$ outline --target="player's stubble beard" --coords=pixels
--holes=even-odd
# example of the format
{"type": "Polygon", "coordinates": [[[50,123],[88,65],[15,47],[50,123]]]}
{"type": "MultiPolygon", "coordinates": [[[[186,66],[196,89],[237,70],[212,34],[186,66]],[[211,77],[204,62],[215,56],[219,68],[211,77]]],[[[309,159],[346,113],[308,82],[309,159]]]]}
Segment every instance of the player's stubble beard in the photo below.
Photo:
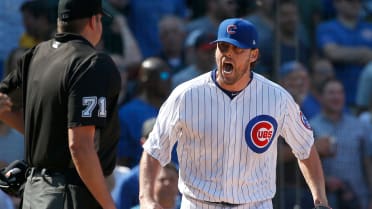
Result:
{"type": "MultiPolygon", "coordinates": [[[[217,61],[219,62],[219,63],[217,71],[217,81],[221,86],[232,87],[236,84],[243,79],[247,79],[247,83],[249,82],[250,74],[250,64],[251,64],[248,59],[241,67],[236,65],[236,63],[234,63],[232,73],[229,75],[227,77],[223,71],[223,63],[224,65],[223,59],[221,59],[217,61]]],[[[234,89],[237,91],[243,89],[234,89]]],[[[229,90],[231,89],[227,89],[225,90],[229,90]]]]}

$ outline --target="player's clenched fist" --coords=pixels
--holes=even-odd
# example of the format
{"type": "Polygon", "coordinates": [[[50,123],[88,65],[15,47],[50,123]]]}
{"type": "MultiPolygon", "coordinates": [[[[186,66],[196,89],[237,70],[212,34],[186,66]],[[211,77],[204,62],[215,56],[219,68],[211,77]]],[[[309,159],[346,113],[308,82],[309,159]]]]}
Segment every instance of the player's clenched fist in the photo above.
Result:
{"type": "Polygon", "coordinates": [[[10,99],[7,94],[0,93],[0,114],[1,114],[6,111],[10,111],[11,109],[12,103],[10,99]]]}

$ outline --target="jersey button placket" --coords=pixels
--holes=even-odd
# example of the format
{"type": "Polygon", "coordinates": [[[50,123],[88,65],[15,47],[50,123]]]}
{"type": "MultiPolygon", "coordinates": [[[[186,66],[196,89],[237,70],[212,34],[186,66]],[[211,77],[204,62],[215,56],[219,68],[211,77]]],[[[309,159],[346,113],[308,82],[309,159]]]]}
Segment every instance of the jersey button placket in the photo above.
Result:
{"type": "Polygon", "coordinates": [[[228,144],[229,146],[230,118],[230,108],[229,106],[230,102],[230,98],[226,97],[224,97],[224,110],[221,114],[221,118],[223,115],[224,120],[222,124],[222,127],[218,127],[223,130],[223,134],[222,151],[223,149],[222,158],[223,163],[222,166],[222,180],[221,178],[222,185],[222,189],[220,199],[220,201],[224,201],[228,193],[227,189],[228,185],[228,169],[229,160],[228,162],[229,149],[228,144]]]}
{"type": "Polygon", "coordinates": [[[228,150],[227,163],[225,168],[227,173],[226,174],[226,196],[229,196],[229,199],[235,195],[237,195],[232,193],[233,191],[230,190],[231,186],[234,182],[236,180],[234,174],[234,170],[236,169],[237,163],[238,162],[234,162],[235,156],[239,153],[236,153],[237,150],[235,149],[236,141],[236,130],[238,125],[237,122],[237,107],[236,100],[237,102],[236,97],[235,99],[231,101],[229,108],[229,124],[229,129],[228,131],[229,135],[227,144],[228,146],[227,150],[228,150]]]}

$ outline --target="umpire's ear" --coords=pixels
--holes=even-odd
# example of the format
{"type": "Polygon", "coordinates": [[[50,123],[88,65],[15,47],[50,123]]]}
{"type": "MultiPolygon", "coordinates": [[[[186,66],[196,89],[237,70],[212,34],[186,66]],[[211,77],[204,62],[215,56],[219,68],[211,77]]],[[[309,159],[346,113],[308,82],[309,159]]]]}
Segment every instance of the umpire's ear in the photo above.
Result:
{"type": "Polygon", "coordinates": [[[257,48],[253,49],[251,49],[250,56],[250,63],[251,63],[255,62],[258,58],[259,54],[259,49],[257,48]]]}

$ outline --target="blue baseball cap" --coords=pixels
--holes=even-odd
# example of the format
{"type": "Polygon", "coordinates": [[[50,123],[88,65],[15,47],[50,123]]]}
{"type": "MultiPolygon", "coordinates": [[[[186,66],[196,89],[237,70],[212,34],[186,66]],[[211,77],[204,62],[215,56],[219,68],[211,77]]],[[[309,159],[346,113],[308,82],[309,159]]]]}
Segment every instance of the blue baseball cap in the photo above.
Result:
{"type": "Polygon", "coordinates": [[[239,48],[247,49],[250,48],[257,48],[258,36],[258,34],[255,27],[250,21],[239,18],[228,18],[230,19],[226,19],[220,23],[218,30],[218,35],[217,40],[214,41],[214,43],[221,42],[226,42],[235,46],[239,48]]]}
{"type": "Polygon", "coordinates": [[[279,69],[279,78],[283,78],[290,74],[290,73],[294,72],[298,70],[305,70],[306,72],[306,69],[300,62],[293,60],[292,61],[288,61],[282,64],[279,69]]]}

